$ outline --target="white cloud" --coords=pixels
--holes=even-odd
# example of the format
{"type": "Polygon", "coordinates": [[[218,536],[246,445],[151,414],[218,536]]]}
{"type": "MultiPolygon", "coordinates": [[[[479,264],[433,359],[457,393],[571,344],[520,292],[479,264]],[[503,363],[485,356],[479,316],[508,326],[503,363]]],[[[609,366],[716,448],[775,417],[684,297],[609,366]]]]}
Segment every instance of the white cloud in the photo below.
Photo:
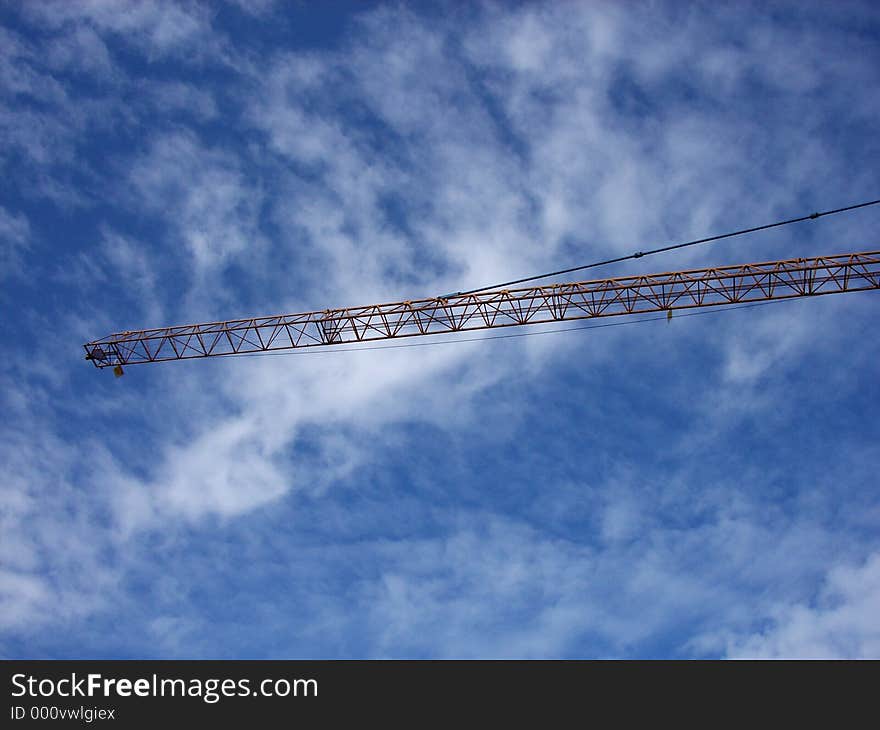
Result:
{"type": "Polygon", "coordinates": [[[0,569],[0,613],[3,617],[2,628],[8,629],[25,627],[45,610],[46,605],[50,603],[53,598],[48,591],[44,581],[32,574],[18,574],[11,571],[0,569]]]}
{"type": "Polygon", "coordinates": [[[122,75],[114,63],[107,45],[96,30],[84,25],[78,25],[67,30],[54,39],[49,49],[47,64],[56,71],[63,73],[77,72],[98,78],[106,82],[118,81],[122,75]]]}
{"type": "MultiPolygon", "coordinates": [[[[263,240],[258,228],[258,215],[264,192],[241,172],[239,159],[227,152],[204,147],[192,134],[175,132],[157,137],[146,154],[132,164],[128,181],[131,191],[130,204],[137,202],[163,217],[169,230],[165,245],[173,251],[184,250],[189,278],[196,295],[204,294],[205,287],[216,293],[216,276],[237,257],[246,257],[251,261],[258,261],[263,240]]],[[[214,297],[214,307],[219,303],[214,297]]]]}
{"type": "Polygon", "coordinates": [[[194,118],[200,121],[215,119],[218,114],[218,105],[212,92],[193,84],[170,81],[156,81],[137,83],[138,96],[143,95],[150,105],[149,113],[170,117],[177,115],[194,118]]]}
{"type": "Polygon", "coordinates": [[[59,0],[57,1],[30,5],[25,8],[26,13],[45,26],[53,28],[86,24],[98,32],[112,35],[143,50],[150,58],[157,58],[171,54],[180,55],[190,52],[211,33],[209,8],[194,2],[175,2],[171,0],[125,0],[121,2],[112,0],[59,0]]]}
{"type": "MultiPolygon", "coordinates": [[[[754,595],[748,586],[764,586],[800,572],[795,559],[767,561],[761,566],[753,565],[755,555],[778,546],[780,556],[790,550],[817,557],[816,544],[828,545],[828,536],[800,524],[757,525],[757,504],[749,504],[741,515],[718,503],[714,515],[687,531],[662,522],[656,514],[633,530],[602,532],[603,542],[595,542],[590,534],[580,539],[564,538],[497,515],[457,511],[453,526],[440,537],[422,540],[389,541],[379,546],[383,571],[375,580],[364,582],[355,604],[366,613],[372,628],[370,653],[385,656],[476,657],[621,656],[662,636],[686,618],[694,625],[737,625],[771,611],[774,589],[766,596],[754,595]]],[[[677,491],[675,483],[640,487],[638,499],[657,514],[677,491]]],[[[684,655],[712,653],[705,643],[671,647],[684,655]]],[[[611,496],[598,522],[614,519],[619,503],[611,496]]],[[[592,505],[596,495],[617,489],[615,483],[596,485],[587,500],[592,505]]],[[[324,608],[330,613],[340,610],[331,599],[324,608]]],[[[579,483],[578,490],[588,494],[591,486],[579,483]]],[[[348,619],[340,614],[334,619],[344,625],[348,619]]]]}
{"type": "Polygon", "coordinates": [[[766,630],[749,635],[732,637],[727,643],[728,656],[742,658],[880,658],[880,616],[877,609],[880,604],[880,554],[874,553],[861,565],[841,565],[830,569],[817,600],[808,604],[780,605],[773,608],[771,625],[766,630]]]}
{"type": "Polygon", "coordinates": [[[26,218],[20,214],[16,215],[11,213],[4,208],[0,206],[0,279],[22,273],[22,263],[21,259],[23,252],[30,247],[30,226],[26,218]]]}

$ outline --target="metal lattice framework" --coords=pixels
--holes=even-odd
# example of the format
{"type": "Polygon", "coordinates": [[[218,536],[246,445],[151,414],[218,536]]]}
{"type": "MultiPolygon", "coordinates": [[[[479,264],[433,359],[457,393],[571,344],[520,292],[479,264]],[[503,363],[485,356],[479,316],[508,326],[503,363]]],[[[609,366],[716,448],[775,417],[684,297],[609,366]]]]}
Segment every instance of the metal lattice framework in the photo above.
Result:
{"type": "Polygon", "coordinates": [[[100,367],[327,346],[504,327],[800,297],[874,289],[880,289],[880,251],[746,264],[476,293],[340,309],[121,332],[85,344],[86,358],[100,367]]]}

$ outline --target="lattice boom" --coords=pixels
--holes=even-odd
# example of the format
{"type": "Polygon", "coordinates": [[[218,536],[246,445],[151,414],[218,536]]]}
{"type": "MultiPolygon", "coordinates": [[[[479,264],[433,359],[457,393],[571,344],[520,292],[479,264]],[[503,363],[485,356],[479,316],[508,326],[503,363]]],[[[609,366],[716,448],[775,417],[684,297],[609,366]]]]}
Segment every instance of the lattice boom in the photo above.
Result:
{"type": "Polygon", "coordinates": [[[804,258],[524,288],[312,312],[122,332],[84,344],[86,358],[101,367],[324,346],[532,324],[839,293],[880,288],[880,251],[804,258]]]}

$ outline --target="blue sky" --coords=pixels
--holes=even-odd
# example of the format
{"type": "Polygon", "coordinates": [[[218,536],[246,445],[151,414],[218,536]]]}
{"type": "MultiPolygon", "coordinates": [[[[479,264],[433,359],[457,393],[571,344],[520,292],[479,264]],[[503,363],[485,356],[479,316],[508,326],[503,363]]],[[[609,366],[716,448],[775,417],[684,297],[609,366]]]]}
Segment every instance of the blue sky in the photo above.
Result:
{"type": "MultiPolygon", "coordinates": [[[[871,3],[623,3],[467,4],[218,2],[209,4],[143,1],[0,4],[0,301],[2,422],[0,426],[0,655],[5,657],[198,658],[880,656],[880,538],[877,295],[870,292],[598,330],[410,349],[213,360],[132,367],[118,380],[82,361],[82,342],[124,329],[354,305],[440,294],[879,197],[880,14],[871,3]]],[[[610,275],[877,249],[874,208],[606,269],[610,275]]]]}

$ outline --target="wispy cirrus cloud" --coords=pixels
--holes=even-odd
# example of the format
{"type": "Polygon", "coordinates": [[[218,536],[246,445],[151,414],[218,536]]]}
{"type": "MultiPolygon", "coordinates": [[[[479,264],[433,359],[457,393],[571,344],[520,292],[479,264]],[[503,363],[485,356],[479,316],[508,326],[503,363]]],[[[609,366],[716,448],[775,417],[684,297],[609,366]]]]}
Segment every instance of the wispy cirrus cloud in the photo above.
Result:
{"type": "Polygon", "coordinates": [[[864,564],[836,566],[829,571],[817,599],[808,603],[782,604],[773,607],[771,611],[771,624],[766,630],[749,635],[728,638],[727,651],[729,656],[740,658],[842,658],[875,657],[880,653],[880,638],[875,616],[877,603],[880,598],[880,560],[876,553],[869,556],[864,564]]]}
{"type": "Polygon", "coordinates": [[[21,254],[29,247],[30,227],[26,218],[22,215],[13,215],[0,206],[0,278],[20,274],[22,270],[21,254]]]}
{"type": "Polygon", "coordinates": [[[203,40],[213,38],[210,8],[195,2],[180,3],[169,0],[149,0],[142,2],[107,3],[102,0],[78,0],[74,2],[49,2],[24,8],[26,16],[46,27],[63,31],[70,29],[76,34],[88,29],[132,45],[151,59],[160,58],[167,55],[186,56],[203,40]]]}

